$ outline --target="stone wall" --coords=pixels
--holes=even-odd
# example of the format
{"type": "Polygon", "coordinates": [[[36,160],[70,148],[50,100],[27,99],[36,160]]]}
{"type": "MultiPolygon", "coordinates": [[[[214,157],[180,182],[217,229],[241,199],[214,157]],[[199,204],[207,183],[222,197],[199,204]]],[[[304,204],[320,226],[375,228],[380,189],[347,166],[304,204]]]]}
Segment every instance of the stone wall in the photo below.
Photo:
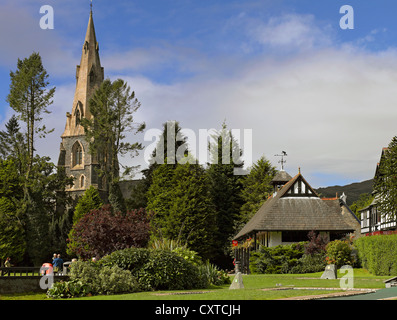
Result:
{"type": "MultiPolygon", "coordinates": [[[[45,293],[47,291],[40,288],[40,282],[41,276],[4,276],[0,278],[0,294],[28,293],[29,292],[45,293]]],[[[54,282],[64,281],[68,279],[68,276],[54,276],[54,282]]]]}

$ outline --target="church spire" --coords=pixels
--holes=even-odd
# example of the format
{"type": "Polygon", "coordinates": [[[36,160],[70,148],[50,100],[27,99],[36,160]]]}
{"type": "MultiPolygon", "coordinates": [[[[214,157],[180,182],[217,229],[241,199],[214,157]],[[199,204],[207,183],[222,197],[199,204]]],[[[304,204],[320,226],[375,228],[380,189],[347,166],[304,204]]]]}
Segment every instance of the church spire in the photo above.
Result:
{"type": "Polygon", "coordinates": [[[76,85],[73,102],[71,109],[71,113],[67,112],[67,118],[64,132],[61,136],[62,140],[58,165],[65,168],[66,175],[75,177],[74,185],[66,190],[76,195],[80,195],[91,186],[97,187],[106,199],[107,187],[106,182],[99,177],[96,169],[98,168],[97,158],[89,153],[89,142],[87,142],[85,132],[81,122],[82,118],[91,119],[92,115],[89,108],[89,101],[97,88],[99,88],[104,79],[104,70],[101,65],[99,54],[99,47],[96,36],[93,18],[92,6],[91,6],[88,23],[82,48],[80,64],[76,68],[76,85]]]}
{"type": "Polygon", "coordinates": [[[76,86],[73,104],[72,113],[67,115],[68,118],[63,136],[74,135],[84,135],[84,130],[80,124],[80,121],[82,117],[89,119],[92,117],[88,106],[88,102],[96,89],[100,86],[104,79],[104,71],[101,66],[99,52],[99,45],[96,38],[92,9],[90,13],[81,55],[80,65],[77,66],[76,71],[76,86]]]}

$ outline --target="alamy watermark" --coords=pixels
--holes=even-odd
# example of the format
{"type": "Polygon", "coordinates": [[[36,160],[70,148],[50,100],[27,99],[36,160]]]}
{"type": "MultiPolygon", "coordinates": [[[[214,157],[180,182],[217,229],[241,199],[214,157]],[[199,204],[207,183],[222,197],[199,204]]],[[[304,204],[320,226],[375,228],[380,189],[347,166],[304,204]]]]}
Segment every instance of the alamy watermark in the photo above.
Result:
{"type": "Polygon", "coordinates": [[[40,288],[44,290],[49,289],[53,286],[54,280],[54,278],[53,267],[49,265],[47,266],[42,266],[40,269],[40,274],[42,274],[42,277],[41,277],[39,282],[40,288]]]}
{"type": "Polygon", "coordinates": [[[345,265],[340,268],[340,273],[345,274],[345,273],[347,274],[340,278],[340,288],[343,289],[353,289],[354,287],[354,270],[352,266],[348,265],[345,265]]]}
{"type": "Polygon", "coordinates": [[[162,130],[158,129],[150,129],[145,132],[144,141],[153,141],[144,149],[144,159],[147,164],[153,163],[162,164],[166,162],[168,164],[183,164],[190,163],[206,165],[207,164],[234,164],[234,175],[244,175],[248,172],[243,168],[252,166],[252,129],[233,129],[229,130],[203,129],[198,129],[198,137],[194,130],[185,128],[177,131],[176,121],[168,121],[166,124],[166,133],[164,136],[162,130]]]}
{"type": "Polygon", "coordinates": [[[54,29],[54,10],[52,6],[50,5],[44,5],[40,7],[40,14],[43,14],[43,16],[41,17],[39,22],[40,28],[44,30],[49,29],[54,29]]]}
{"type": "MultiPolygon", "coordinates": [[[[340,19],[339,24],[340,28],[344,30],[349,29],[354,29],[354,8],[350,5],[344,5],[340,7],[339,13],[344,15],[340,19]]],[[[49,29],[54,29],[54,8],[50,5],[44,5],[40,7],[40,12],[43,16],[41,17],[39,22],[40,28],[44,30],[49,29]]],[[[91,1],[91,7],[92,5],[92,0],[91,1]]]]}

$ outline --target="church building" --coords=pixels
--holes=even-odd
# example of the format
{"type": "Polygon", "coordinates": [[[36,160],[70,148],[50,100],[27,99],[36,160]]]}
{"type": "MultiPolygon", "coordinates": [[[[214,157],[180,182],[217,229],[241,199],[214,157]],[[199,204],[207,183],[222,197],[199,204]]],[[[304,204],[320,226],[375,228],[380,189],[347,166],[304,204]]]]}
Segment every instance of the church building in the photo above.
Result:
{"type": "Polygon", "coordinates": [[[84,129],[80,122],[82,118],[92,119],[88,103],[94,92],[101,84],[104,80],[104,68],[101,66],[99,54],[99,45],[97,41],[94,26],[92,8],[91,9],[85,37],[82,48],[82,52],[80,64],[76,68],[76,86],[71,113],[67,112],[65,130],[61,136],[62,140],[60,147],[60,153],[58,163],[58,167],[64,167],[67,176],[74,177],[74,185],[65,191],[71,192],[73,196],[79,196],[83,194],[85,190],[92,186],[96,187],[102,196],[106,197],[107,191],[106,183],[99,178],[97,172],[98,163],[95,157],[89,153],[89,143],[86,141],[84,129]]]}

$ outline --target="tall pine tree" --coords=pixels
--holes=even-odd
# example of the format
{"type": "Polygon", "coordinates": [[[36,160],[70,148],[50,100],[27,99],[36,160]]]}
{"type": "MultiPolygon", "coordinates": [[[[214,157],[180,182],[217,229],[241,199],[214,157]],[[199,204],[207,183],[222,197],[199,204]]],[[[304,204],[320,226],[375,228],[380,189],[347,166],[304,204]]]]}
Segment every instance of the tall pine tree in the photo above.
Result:
{"type": "Polygon", "coordinates": [[[165,163],[157,167],[152,176],[153,180],[148,192],[148,201],[147,210],[154,212],[152,224],[157,235],[168,239],[177,240],[187,244],[189,248],[199,253],[199,255],[205,259],[213,259],[215,245],[214,240],[214,236],[216,232],[214,208],[209,190],[209,183],[208,178],[202,166],[197,164],[176,164],[176,166],[165,163]]]}
{"type": "Polygon", "coordinates": [[[390,219],[395,219],[397,216],[397,136],[392,138],[392,139],[384,153],[380,161],[379,166],[378,174],[374,182],[374,189],[376,192],[376,199],[378,211],[380,211],[384,217],[388,217],[390,219]]]}
{"type": "Polygon", "coordinates": [[[209,146],[211,155],[212,162],[208,165],[207,173],[210,181],[210,192],[213,203],[215,207],[216,221],[215,220],[216,230],[214,236],[216,252],[214,261],[220,266],[224,268],[232,268],[231,263],[232,259],[230,255],[231,239],[235,233],[235,225],[240,216],[240,209],[243,203],[241,196],[242,181],[243,177],[235,175],[235,168],[239,168],[243,165],[240,160],[241,152],[240,147],[228,129],[224,122],[222,128],[218,133],[213,136],[213,143],[209,146]]]}

